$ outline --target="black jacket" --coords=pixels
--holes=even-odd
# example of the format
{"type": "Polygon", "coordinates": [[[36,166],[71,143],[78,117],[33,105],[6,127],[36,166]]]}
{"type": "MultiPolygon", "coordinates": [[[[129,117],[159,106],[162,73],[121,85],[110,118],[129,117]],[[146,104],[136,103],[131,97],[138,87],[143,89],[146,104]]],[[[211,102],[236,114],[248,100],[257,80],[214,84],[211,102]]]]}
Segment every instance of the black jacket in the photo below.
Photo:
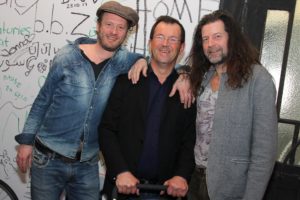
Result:
{"type": "MultiPolygon", "coordinates": [[[[100,148],[103,154],[107,169],[106,174],[103,191],[110,198],[111,192],[114,185],[114,179],[120,172],[129,171],[138,178],[136,174],[140,155],[143,149],[143,145],[145,125],[145,118],[148,101],[148,83],[147,78],[141,77],[140,81],[134,85],[128,79],[126,75],[121,75],[117,80],[111,94],[99,128],[99,138],[100,148]]],[[[195,126],[196,110],[195,105],[186,110],[180,100],[178,92],[172,97],[167,96],[161,117],[161,123],[159,139],[159,162],[158,181],[160,184],[176,175],[183,177],[189,182],[195,164],[194,160],[195,126]]],[[[171,74],[171,85],[176,81],[178,76],[175,72],[171,74]]],[[[170,86],[168,93],[172,90],[170,86]]]]}

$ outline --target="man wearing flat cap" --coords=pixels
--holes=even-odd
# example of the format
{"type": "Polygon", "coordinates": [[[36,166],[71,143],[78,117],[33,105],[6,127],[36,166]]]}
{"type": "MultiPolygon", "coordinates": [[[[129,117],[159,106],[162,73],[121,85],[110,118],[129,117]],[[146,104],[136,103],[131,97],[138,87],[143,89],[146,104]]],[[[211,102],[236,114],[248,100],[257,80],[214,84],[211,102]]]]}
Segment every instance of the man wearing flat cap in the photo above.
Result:
{"type": "Polygon", "coordinates": [[[135,11],[131,8],[129,7],[123,6],[119,3],[114,1],[110,1],[103,4],[97,11],[97,16],[99,17],[103,12],[107,12],[115,14],[124,18],[129,21],[129,27],[133,27],[134,26],[138,23],[139,17],[135,11]]]}
{"type": "MultiPolygon", "coordinates": [[[[68,200],[99,200],[99,171],[98,167],[99,153],[98,135],[97,128],[100,121],[111,90],[118,75],[122,73],[127,73],[130,67],[143,56],[128,51],[121,45],[125,39],[129,29],[137,24],[139,19],[138,14],[132,9],[115,2],[106,2],[97,11],[97,39],[85,38],[80,38],[68,44],[59,51],[54,58],[52,66],[45,82],[33,104],[21,134],[17,135],[15,139],[19,144],[17,156],[17,163],[21,172],[26,172],[30,167],[31,175],[31,196],[33,200],[58,200],[65,189],[68,200]]],[[[133,73],[138,74],[143,69],[146,73],[147,65],[145,60],[141,59],[135,68],[138,72],[133,73]]]]}

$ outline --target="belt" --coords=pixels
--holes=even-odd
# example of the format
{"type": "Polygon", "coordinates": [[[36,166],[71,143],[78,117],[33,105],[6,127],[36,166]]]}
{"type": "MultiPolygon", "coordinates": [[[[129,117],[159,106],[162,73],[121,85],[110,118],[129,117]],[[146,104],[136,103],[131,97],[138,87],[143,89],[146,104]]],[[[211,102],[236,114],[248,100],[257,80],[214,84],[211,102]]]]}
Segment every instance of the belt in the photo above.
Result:
{"type": "Polygon", "coordinates": [[[81,153],[81,151],[78,151],[76,154],[75,158],[69,158],[60,154],[57,153],[52,150],[44,145],[39,141],[36,138],[34,145],[37,150],[46,155],[51,156],[54,158],[59,159],[67,163],[72,163],[78,161],[80,161],[81,153]]]}
{"type": "Polygon", "coordinates": [[[196,166],[195,169],[195,171],[199,173],[200,174],[205,175],[206,173],[206,168],[200,166],[196,166]]]}

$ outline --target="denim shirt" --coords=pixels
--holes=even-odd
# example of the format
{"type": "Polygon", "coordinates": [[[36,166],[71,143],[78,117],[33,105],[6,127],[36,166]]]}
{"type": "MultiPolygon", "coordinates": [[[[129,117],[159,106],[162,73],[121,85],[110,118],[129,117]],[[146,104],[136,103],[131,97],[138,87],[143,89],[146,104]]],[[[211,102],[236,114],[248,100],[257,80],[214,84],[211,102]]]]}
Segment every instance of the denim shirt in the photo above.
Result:
{"type": "Polygon", "coordinates": [[[22,133],[15,137],[16,141],[21,144],[28,144],[32,145],[36,136],[46,146],[56,152],[67,157],[74,158],[80,146],[80,138],[83,133],[83,147],[81,157],[81,161],[86,161],[98,156],[99,149],[97,128],[100,121],[112,88],[118,75],[122,73],[127,73],[131,66],[142,56],[138,54],[128,52],[124,47],[120,47],[103,68],[96,81],[91,64],[82,56],[79,48],[79,44],[87,44],[96,43],[96,39],[84,38],[80,38],[72,43],[70,42],[56,54],[51,68],[44,84],[34,102],[24,126],[22,133]]]}

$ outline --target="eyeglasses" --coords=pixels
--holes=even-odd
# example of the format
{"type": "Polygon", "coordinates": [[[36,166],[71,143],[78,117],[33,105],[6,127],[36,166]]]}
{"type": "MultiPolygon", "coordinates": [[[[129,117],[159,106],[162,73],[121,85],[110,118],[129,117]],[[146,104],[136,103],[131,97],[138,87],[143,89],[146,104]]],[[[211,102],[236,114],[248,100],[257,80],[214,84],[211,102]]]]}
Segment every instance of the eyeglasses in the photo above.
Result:
{"type": "Polygon", "coordinates": [[[167,38],[163,35],[156,35],[152,38],[158,42],[162,43],[163,42],[166,40],[171,44],[175,44],[181,41],[181,40],[174,36],[169,37],[167,38]]]}

